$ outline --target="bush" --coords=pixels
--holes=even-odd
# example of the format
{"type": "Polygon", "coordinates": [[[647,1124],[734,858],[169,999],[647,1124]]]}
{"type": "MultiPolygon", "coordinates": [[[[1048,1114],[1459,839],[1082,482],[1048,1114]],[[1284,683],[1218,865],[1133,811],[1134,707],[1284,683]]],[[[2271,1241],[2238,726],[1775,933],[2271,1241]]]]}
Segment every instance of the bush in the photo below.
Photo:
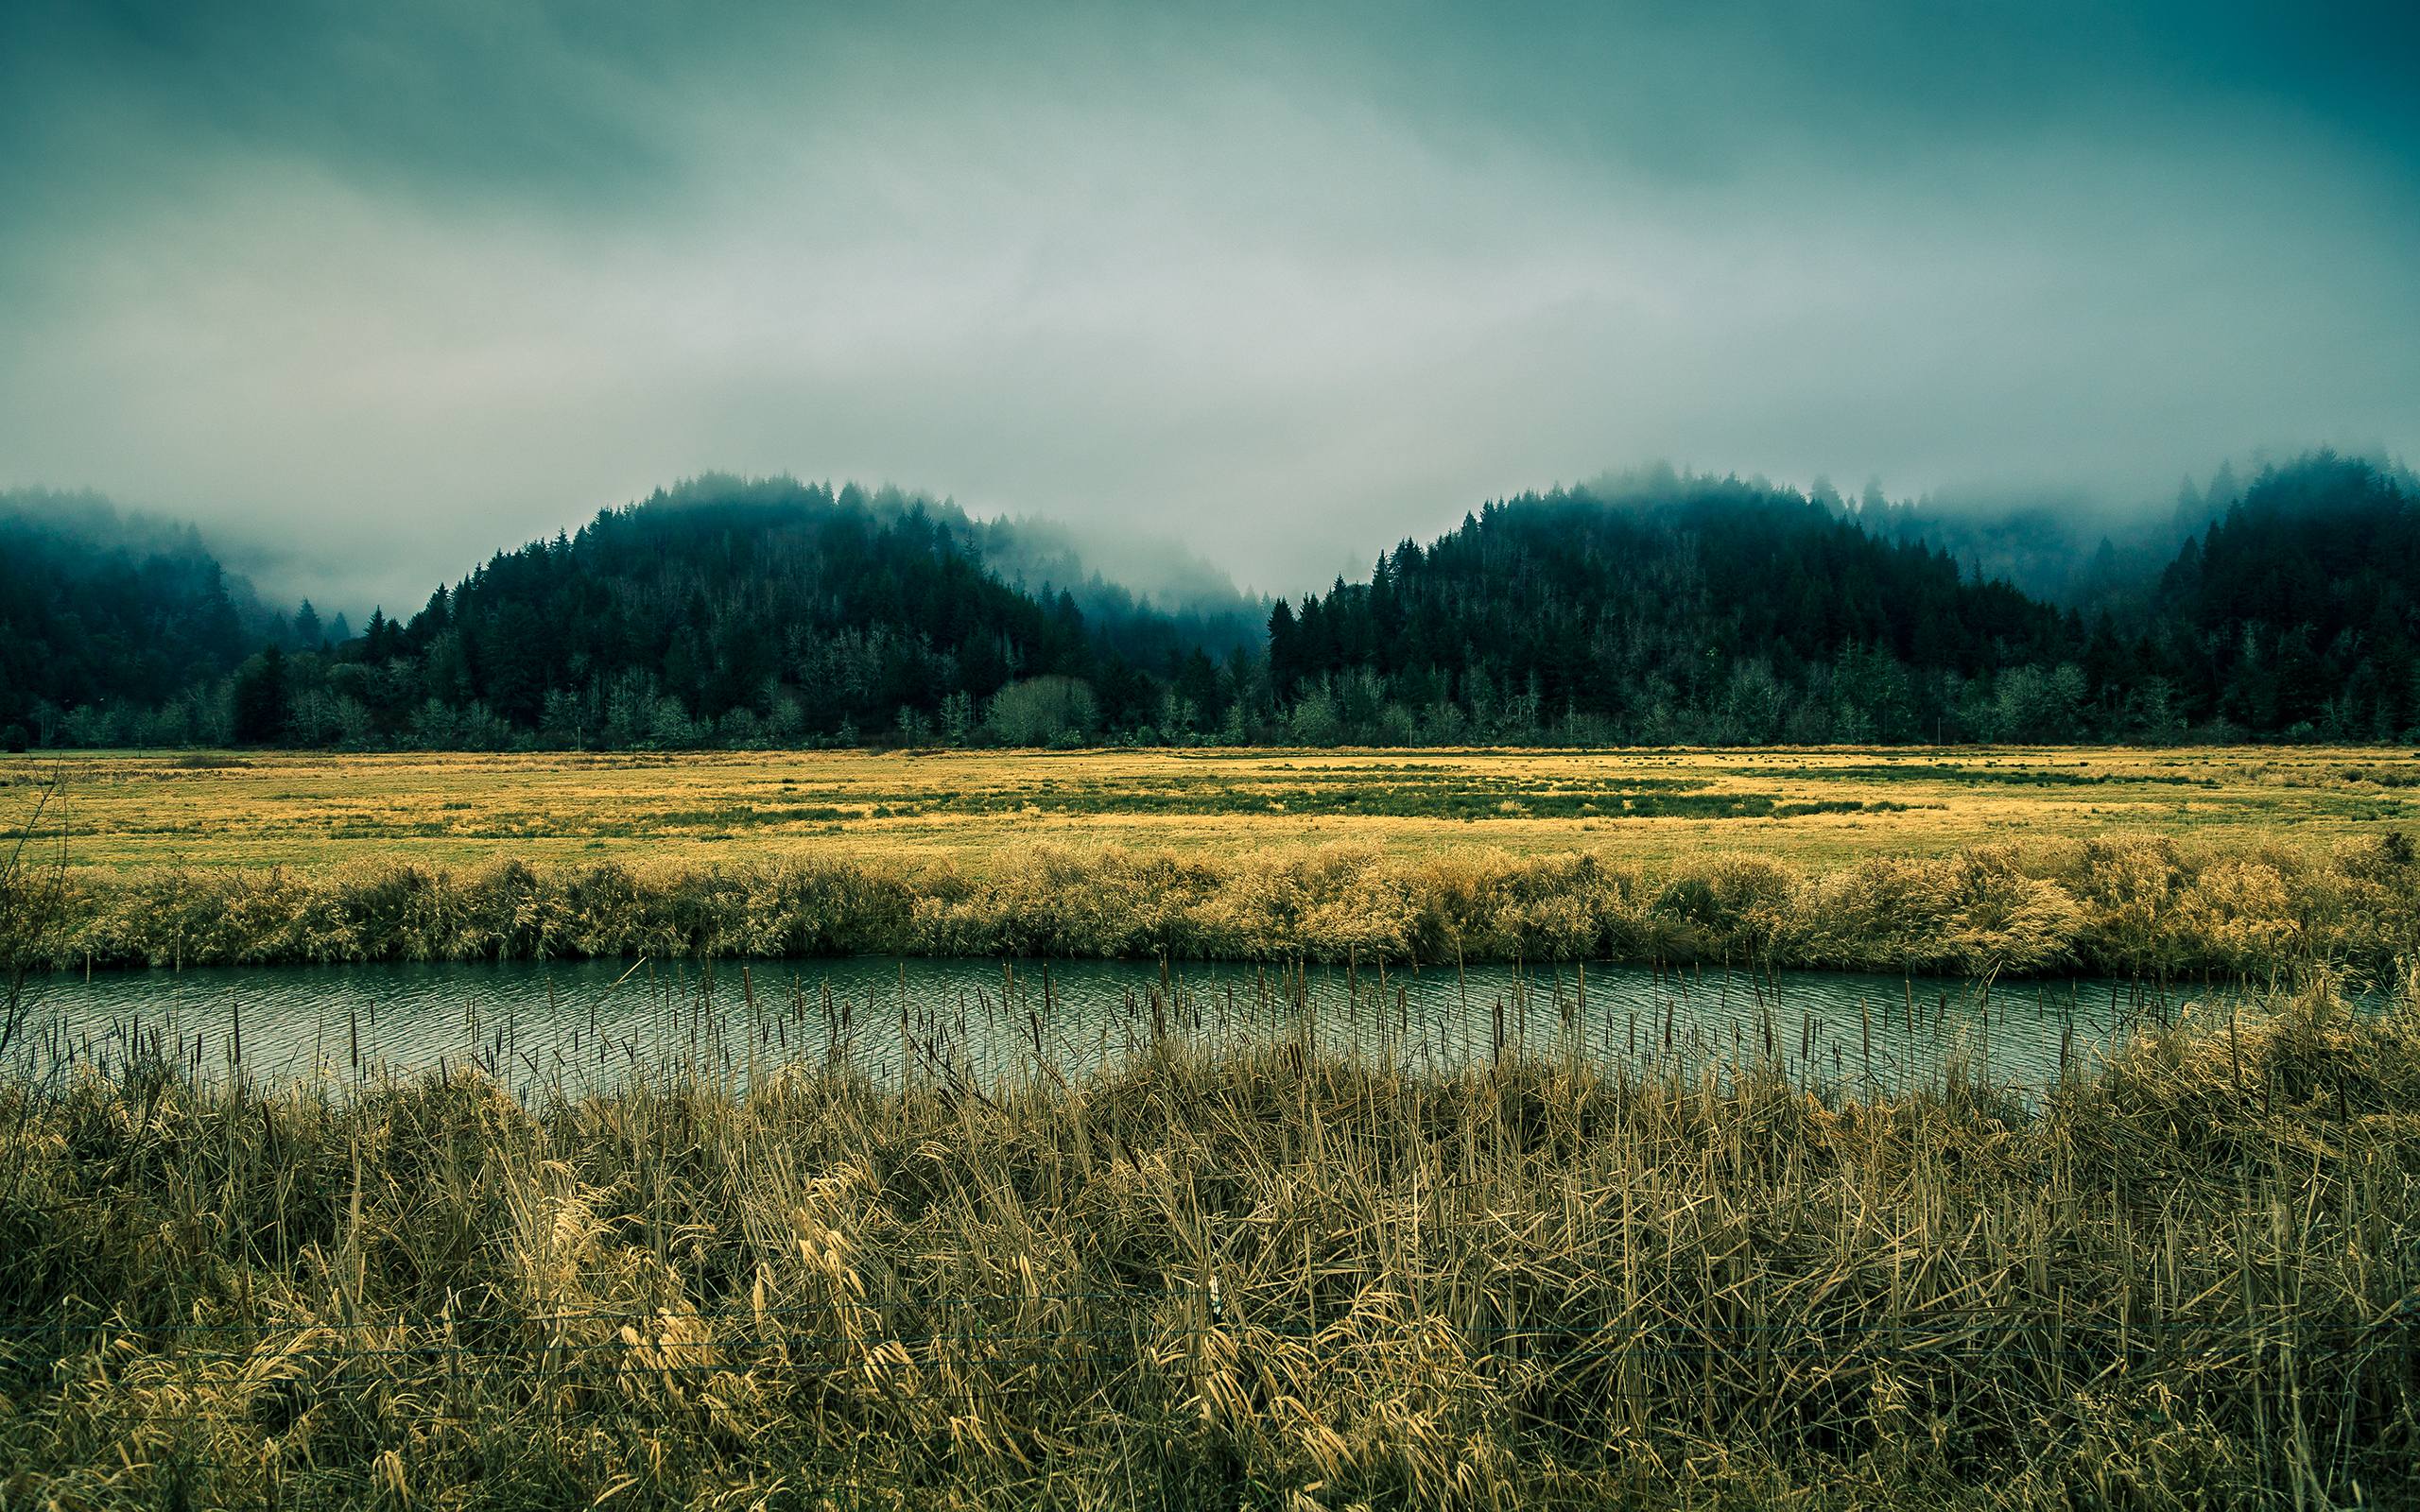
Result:
{"type": "Polygon", "coordinates": [[[990,702],[987,724],[994,738],[1003,745],[1026,747],[1059,747],[1080,741],[1090,733],[1098,720],[1098,706],[1092,688],[1083,679],[1053,675],[1024,680],[1002,689],[990,702]]]}

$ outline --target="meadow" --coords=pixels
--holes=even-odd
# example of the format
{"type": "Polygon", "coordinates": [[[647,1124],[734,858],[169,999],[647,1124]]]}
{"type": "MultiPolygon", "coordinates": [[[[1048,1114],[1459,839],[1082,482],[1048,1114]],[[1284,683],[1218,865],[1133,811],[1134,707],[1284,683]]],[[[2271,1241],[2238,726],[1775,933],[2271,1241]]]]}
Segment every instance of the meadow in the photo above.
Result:
{"type": "Polygon", "coordinates": [[[0,1504],[94,1506],[1491,1507],[2387,1507],[2419,1498],[2420,851],[2404,832],[2402,755],[2299,750],[550,758],[112,757],[0,767],[39,821],[0,862],[0,962],[12,968],[6,1050],[26,969],[260,962],[937,954],[1398,961],[1718,961],[2011,976],[2077,971],[2269,984],[2256,1011],[2161,1013],[2019,1093],[1950,1039],[1936,1074],[1885,1087],[1767,1030],[1697,1055],[1600,1060],[1499,1026],[1485,1053],[1447,1064],[1317,1034],[1308,996],[1252,1035],[1204,1035],[1147,989],[1133,1053],[1082,1071],[1045,1056],[1049,974],[1026,1060],[979,1071],[942,1043],[949,1005],[898,999],[898,1063],[863,1064],[847,1032],[798,1061],[631,1056],[601,1080],[499,1083],[509,1059],[259,1078],[232,1018],[188,1050],[138,1014],[104,1063],[19,1060],[0,1081],[0,1504]]]}
{"type": "Polygon", "coordinates": [[[2388,822],[2420,820],[2420,758],[2393,749],[2265,747],[2185,749],[1921,747],[1576,752],[1170,750],[536,754],[102,754],[0,757],[0,820],[14,819],[55,771],[63,771],[74,863],[112,869],[167,866],[325,867],[361,857],[455,867],[505,859],[532,863],[638,859],[711,864],[786,856],[939,859],[977,873],[1046,841],[1194,856],[1306,843],[1361,843],[1413,856],[1481,847],[1522,856],[1577,851],[1652,866],[1715,850],[1750,850],[1793,864],[1826,866],[1876,854],[1941,856],[1971,845],[2112,836],[2319,850],[2388,822]]]}
{"type": "Polygon", "coordinates": [[[35,969],[599,957],[1029,956],[1410,962],[1585,960],[1927,972],[2268,977],[2323,967],[2377,979],[2420,947],[2420,868],[2403,821],[2419,764],[2398,753],[2345,751],[1826,751],[1800,752],[941,755],[94,758],[7,768],[24,815],[44,800],[10,906],[41,937],[11,958],[35,969]]]}

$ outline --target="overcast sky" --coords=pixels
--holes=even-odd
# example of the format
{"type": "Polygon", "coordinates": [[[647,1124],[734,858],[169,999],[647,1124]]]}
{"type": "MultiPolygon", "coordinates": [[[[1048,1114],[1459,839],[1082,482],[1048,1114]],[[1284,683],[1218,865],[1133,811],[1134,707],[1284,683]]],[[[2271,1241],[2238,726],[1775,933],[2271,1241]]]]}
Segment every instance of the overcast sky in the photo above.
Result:
{"type": "Polygon", "coordinates": [[[486,554],[708,468],[901,483],[968,506],[1172,534],[1254,587],[1299,590],[1494,495],[1651,460],[1910,493],[1973,481],[2083,484],[2115,496],[2162,495],[2228,455],[2323,442],[2420,455],[2420,35],[2410,6],[1737,5],[1333,8],[661,5],[9,3],[0,7],[0,485],[85,486],[290,550],[292,577],[337,603],[413,603],[486,554]]]}

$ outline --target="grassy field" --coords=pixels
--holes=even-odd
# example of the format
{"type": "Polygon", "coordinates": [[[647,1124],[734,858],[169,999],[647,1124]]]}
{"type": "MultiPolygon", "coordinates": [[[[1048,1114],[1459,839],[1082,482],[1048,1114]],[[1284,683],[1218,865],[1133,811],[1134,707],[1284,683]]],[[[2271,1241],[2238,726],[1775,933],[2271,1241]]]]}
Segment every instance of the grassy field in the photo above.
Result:
{"type": "Polygon", "coordinates": [[[1041,842],[1102,843],[1185,856],[1302,843],[1357,842],[1417,856],[1479,846],[1519,855],[1578,852],[1656,865],[1715,850],[1751,850],[1791,864],[1827,866],[1867,855],[1941,855],[1976,844],[2132,835],[2317,850],[2395,820],[2420,820],[2420,756],[2400,750],[2250,747],[2176,749],[1856,749],[1604,752],[866,752],[481,755],[0,756],[0,822],[18,816],[38,785],[63,765],[73,860],[104,868],[172,866],[318,867],[368,856],[453,866],[507,858],[533,863],[631,859],[720,863],[804,855],[944,858],[973,872],[1041,842]]]}
{"type": "Polygon", "coordinates": [[[2256,1019],[2157,1029],[2022,1107],[1951,1072],[1930,1089],[1858,1104],[1745,1064],[1726,1077],[1514,1060],[1450,1075],[1306,1055],[1298,1040],[1208,1051],[1175,1037],[1106,1076],[873,1086],[843,1064],[752,1089],[642,1066],[614,1092],[522,1104],[470,1074],[365,1087],[193,1085],[168,1061],[55,1087],[0,1083],[0,1502],[23,1506],[1370,1508],[2390,1508],[2420,1498],[2413,1339],[2420,1295],[2420,1024],[2407,991],[2396,1007],[2360,1018],[2319,990],[2256,1019]]]}
{"type": "Polygon", "coordinates": [[[2269,750],[1262,754],[1129,753],[612,757],[95,757],[0,768],[24,815],[61,770],[33,846],[0,887],[0,965],[33,967],[643,956],[1022,955],[1291,959],[1700,962],[1925,971],[2270,976],[2319,965],[2378,978],[2420,948],[2420,850],[2404,825],[2420,764],[2398,752],[2269,750]]]}
{"type": "MultiPolygon", "coordinates": [[[[2401,752],[2197,751],[79,758],[36,849],[0,861],[0,968],[103,964],[872,954],[1691,961],[2014,974],[2077,970],[2290,980],[2273,1016],[2158,1026],[2022,1103],[1952,1067],[1928,1088],[1859,1101],[1754,1057],[1688,1072],[1504,1056],[1460,1072],[1313,1054],[1307,1033],[1214,1046],[1172,1034],[1098,1077],[1036,1069],[979,1084],[943,1065],[880,1086],[846,1060],[738,1084],[639,1058],[609,1091],[514,1096],[470,1072],[390,1083],[191,1081],[182,1049],[98,1073],[0,1077],[0,1504],[128,1506],[1487,1507],[2391,1507],[2420,1497],[2420,850],[2409,835],[2401,752]],[[2353,1012],[2343,981],[2389,989],[2382,1012],[2353,1012]]],[[[23,810],[55,766],[0,766],[23,810]]]]}

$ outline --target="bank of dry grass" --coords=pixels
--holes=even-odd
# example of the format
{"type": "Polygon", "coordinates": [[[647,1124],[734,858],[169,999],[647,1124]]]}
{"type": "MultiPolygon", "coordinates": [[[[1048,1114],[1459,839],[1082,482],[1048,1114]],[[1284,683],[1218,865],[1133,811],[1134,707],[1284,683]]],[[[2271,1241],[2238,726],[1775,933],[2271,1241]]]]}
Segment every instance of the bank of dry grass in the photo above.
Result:
{"type": "Polygon", "coordinates": [[[621,957],[786,957],[853,954],[1424,961],[1594,960],[2014,974],[2076,971],[2132,975],[2271,975],[2325,964],[2373,977],[2420,944],[2420,863],[2402,836],[2389,832],[2313,850],[2200,847],[2155,839],[1971,847],[1945,856],[1872,857],[1835,866],[1796,867],[1760,854],[1718,851],[1659,867],[1607,862],[1588,853],[1526,856],[1482,850],[1403,856],[1367,846],[1275,848],[1219,857],[1103,847],[1039,847],[977,872],[940,860],[804,858],[696,865],[499,863],[457,869],[382,860],[332,868],[79,870],[22,878],[60,893],[41,955],[52,967],[621,957]]]}
{"type": "Polygon", "coordinates": [[[1292,1043],[1211,1054],[1170,1042],[1105,1079],[878,1090],[841,1068],[752,1091],[669,1077],[530,1107],[464,1075],[372,1089],[199,1090],[157,1066],[56,1089],[0,1088],[0,1498],[23,1505],[1273,1507],[1597,1505],[2125,1507],[2409,1505],[2420,1493],[2414,1335],[2420,1314],[2420,1020],[2410,1001],[2368,1020],[2314,992],[2270,1022],[2159,1031],[2023,1108],[1952,1075],[1930,1091],[1858,1106],[1755,1073],[1630,1081],[1538,1062],[1438,1077],[1309,1057],[1292,1043]]]}

